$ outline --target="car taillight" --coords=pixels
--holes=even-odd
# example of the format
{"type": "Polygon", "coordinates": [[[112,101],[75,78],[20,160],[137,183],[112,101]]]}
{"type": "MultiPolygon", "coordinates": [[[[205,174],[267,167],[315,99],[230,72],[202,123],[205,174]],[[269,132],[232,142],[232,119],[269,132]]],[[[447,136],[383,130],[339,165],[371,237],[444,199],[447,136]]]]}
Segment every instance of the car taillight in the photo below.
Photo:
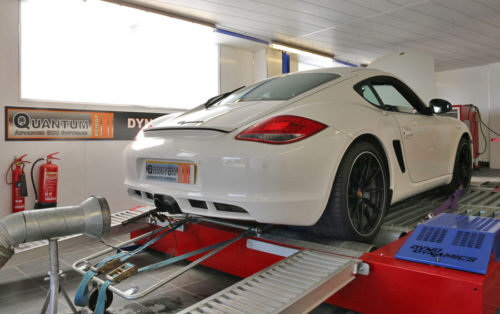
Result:
{"type": "Polygon", "coordinates": [[[322,130],[328,126],[316,121],[301,117],[288,115],[277,116],[261,122],[250,127],[237,135],[235,139],[240,140],[244,140],[275,144],[285,144],[295,142],[306,138],[322,130]]]}

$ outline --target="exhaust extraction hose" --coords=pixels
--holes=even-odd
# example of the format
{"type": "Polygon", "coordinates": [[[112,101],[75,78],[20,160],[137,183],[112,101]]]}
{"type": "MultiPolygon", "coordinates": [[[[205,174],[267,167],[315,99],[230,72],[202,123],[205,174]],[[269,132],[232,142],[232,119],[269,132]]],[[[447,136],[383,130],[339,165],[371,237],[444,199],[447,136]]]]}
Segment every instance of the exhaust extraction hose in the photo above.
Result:
{"type": "Polygon", "coordinates": [[[92,196],[80,204],[75,206],[59,207],[26,211],[14,213],[0,219],[0,268],[6,263],[14,253],[14,247],[22,243],[65,236],[82,233],[88,236],[98,238],[106,235],[110,231],[111,219],[110,210],[107,202],[105,198],[96,196],[92,196]]]}

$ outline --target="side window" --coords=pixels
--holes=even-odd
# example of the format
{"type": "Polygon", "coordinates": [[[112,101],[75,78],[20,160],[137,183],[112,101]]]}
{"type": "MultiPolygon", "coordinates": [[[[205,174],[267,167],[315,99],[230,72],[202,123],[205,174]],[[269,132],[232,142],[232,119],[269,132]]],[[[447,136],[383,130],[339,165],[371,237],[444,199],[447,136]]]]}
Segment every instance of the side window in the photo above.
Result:
{"type": "Polygon", "coordinates": [[[363,98],[375,105],[380,106],[380,104],[377,98],[373,92],[369,85],[365,84],[367,85],[361,85],[359,88],[360,93],[363,98]]]}
{"type": "Polygon", "coordinates": [[[392,111],[414,114],[417,113],[426,115],[431,114],[428,109],[428,108],[414,92],[407,86],[404,83],[393,77],[387,76],[374,76],[358,83],[354,87],[355,91],[366,100],[372,104],[385,110],[392,111]]]}
{"type": "Polygon", "coordinates": [[[400,92],[393,86],[388,84],[380,85],[374,84],[373,87],[374,88],[385,105],[400,107],[413,108],[412,106],[400,92]]]}

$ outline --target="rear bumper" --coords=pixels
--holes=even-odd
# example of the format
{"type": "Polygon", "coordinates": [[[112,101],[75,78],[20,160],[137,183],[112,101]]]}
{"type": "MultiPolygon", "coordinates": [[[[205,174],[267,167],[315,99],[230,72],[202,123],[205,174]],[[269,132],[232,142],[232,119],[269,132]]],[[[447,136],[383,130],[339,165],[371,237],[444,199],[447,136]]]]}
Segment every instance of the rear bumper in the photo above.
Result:
{"type": "Polygon", "coordinates": [[[153,204],[153,195],[158,194],[167,195],[174,198],[184,213],[223,218],[246,220],[254,220],[258,222],[295,225],[312,225],[319,219],[327,203],[336,170],[349,139],[331,127],[318,134],[303,141],[286,145],[274,145],[234,140],[234,134],[211,131],[171,131],[159,132],[153,137],[143,138],[128,145],[124,152],[125,184],[131,197],[145,203],[153,204]],[[145,174],[145,160],[152,160],[195,163],[197,168],[195,184],[186,184],[152,181],[147,180],[145,174]],[[243,212],[222,210],[220,204],[231,205],[243,208],[243,212]]]}

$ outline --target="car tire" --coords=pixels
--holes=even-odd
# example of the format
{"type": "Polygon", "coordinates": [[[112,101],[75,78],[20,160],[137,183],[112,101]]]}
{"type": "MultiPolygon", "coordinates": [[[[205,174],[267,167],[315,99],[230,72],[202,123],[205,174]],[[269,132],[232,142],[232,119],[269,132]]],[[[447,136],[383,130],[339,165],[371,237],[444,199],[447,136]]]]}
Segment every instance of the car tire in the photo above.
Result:
{"type": "Polygon", "coordinates": [[[375,237],[379,230],[384,216],[389,204],[389,178],[385,156],[378,147],[369,142],[362,141],[355,143],[347,150],[338,168],[330,196],[326,208],[317,223],[312,227],[312,231],[319,236],[330,237],[346,240],[369,242],[375,237]]]}
{"type": "Polygon", "coordinates": [[[459,143],[457,149],[455,159],[453,174],[451,182],[447,185],[443,186],[441,190],[445,195],[449,195],[453,193],[461,186],[466,190],[469,188],[472,174],[472,156],[469,139],[465,138],[462,138],[459,143]]]}

